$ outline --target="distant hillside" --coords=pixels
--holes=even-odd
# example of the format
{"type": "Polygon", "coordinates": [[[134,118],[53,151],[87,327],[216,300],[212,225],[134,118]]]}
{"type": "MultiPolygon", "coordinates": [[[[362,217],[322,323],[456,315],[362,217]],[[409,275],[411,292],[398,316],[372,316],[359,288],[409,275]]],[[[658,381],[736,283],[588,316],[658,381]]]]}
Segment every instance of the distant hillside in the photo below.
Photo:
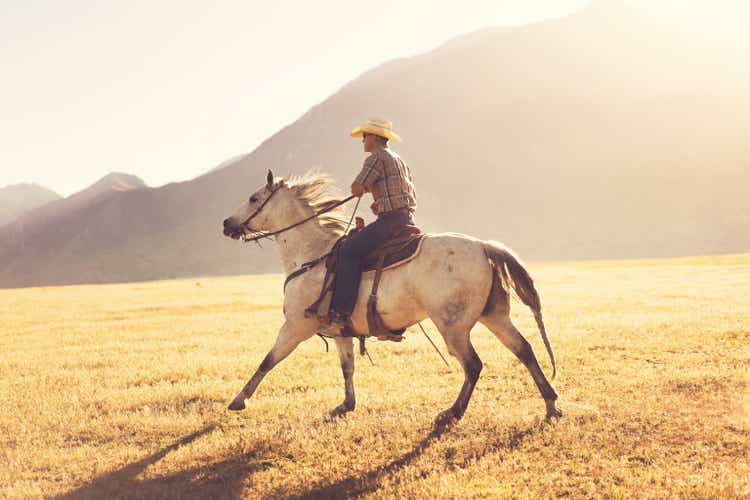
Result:
{"type": "Polygon", "coordinates": [[[489,29],[453,40],[422,56],[391,61],[363,74],[272,137],[246,157],[191,181],[121,193],[64,221],[39,226],[35,236],[28,232],[11,243],[0,233],[0,286],[139,280],[197,275],[269,272],[281,269],[272,244],[260,249],[221,237],[221,220],[263,182],[268,167],[280,176],[321,166],[347,187],[363,162],[360,142],[347,137],[352,126],[371,115],[388,115],[406,142],[394,145],[412,167],[419,198],[417,221],[430,231],[457,231],[506,242],[528,260],[652,257],[750,251],[750,143],[746,137],[750,126],[750,53],[725,49],[679,33],[614,2],[600,1],[572,16],[522,27],[489,29]]]}
{"type": "Polygon", "coordinates": [[[44,187],[31,183],[25,183],[21,184],[9,185],[0,189],[0,227],[14,220],[23,213],[50,202],[61,198],[60,195],[44,187]]]}
{"type": "MultiPolygon", "coordinates": [[[[5,280],[7,276],[16,276],[26,280],[28,276],[44,276],[41,282],[50,279],[63,284],[66,276],[86,266],[87,243],[90,239],[107,238],[109,232],[118,225],[117,217],[112,217],[104,226],[99,228],[87,221],[91,218],[97,218],[110,206],[117,203],[124,196],[146,188],[145,183],[136,176],[120,173],[111,173],[87,188],[67,197],[55,200],[23,214],[12,222],[0,228],[0,272],[5,280]],[[50,248],[69,256],[72,268],[60,269],[47,263],[48,258],[56,261],[55,256],[50,256],[50,248]]],[[[120,219],[129,217],[126,213],[119,213],[120,219]]]]}
{"type": "Polygon", "coordinates": [[[232,157],[224,161],[218,165],[210,169],[207,173],[211,173],[220,170],[240,161],[245,158],[249,154],[241,154],[232,157]]]}

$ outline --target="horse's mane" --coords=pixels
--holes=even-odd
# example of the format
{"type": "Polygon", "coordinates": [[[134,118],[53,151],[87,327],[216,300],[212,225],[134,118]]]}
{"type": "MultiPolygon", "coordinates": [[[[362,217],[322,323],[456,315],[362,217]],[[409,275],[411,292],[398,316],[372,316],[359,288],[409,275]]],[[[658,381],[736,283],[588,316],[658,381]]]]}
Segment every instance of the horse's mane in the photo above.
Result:
{"type": "MultiPolygon", "coordinates": [[[[294,176],[288,179],[286,183],[298,200],[316,212],[327,209],[341,200],[335,196],[334,181],[331,176],[316,170],[311,170],[300,176],[294,176]]],[[[342,207],[338,207],[315,218],[320,227],[339,235],[345,231],[347,224],[343,219],[345,215],[342,207]]]]}

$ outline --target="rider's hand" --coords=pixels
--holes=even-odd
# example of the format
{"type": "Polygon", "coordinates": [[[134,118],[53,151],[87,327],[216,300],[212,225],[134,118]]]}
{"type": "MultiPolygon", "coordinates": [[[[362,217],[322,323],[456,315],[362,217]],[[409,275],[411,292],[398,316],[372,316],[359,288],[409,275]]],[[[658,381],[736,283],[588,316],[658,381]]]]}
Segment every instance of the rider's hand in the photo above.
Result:
{"type": "Polygon", "coordinates": [[[351,192],[354,196],[359,197],[363,195],[365,191],[364,187],[361,183],[355,182],[351,184],[351,192]]]}

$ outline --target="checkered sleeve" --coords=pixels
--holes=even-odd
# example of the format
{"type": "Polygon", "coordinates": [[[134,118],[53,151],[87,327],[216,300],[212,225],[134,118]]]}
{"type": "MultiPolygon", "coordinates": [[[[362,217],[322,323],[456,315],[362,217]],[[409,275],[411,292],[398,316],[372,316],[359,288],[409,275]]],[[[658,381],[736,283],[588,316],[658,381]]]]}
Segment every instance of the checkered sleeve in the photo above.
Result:
{"type": "Polygon", "coordinates": [[[355,182],[362,184],[367,192],[371,191],[373,184],[383,175],[382,166],[382,162],[378,156],[374,154],[372,154],[365,159],[361,172],[356,176],[355,182]]]}

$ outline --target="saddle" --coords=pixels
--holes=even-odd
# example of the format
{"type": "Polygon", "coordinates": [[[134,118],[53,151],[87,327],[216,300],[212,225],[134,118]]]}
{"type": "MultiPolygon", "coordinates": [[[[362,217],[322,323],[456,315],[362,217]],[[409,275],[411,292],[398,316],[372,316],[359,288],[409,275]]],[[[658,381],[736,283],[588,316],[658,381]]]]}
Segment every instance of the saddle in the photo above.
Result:
{"type": "MultiPolygon", "coordinates": [[[[393,331],[387,328],[377,310],[377,293],[379,284],[383,271],[392,268],[402,265],[411,260],[418,254],[425,234],[417,226],[406,225],[389,239],[384,241],[362,259],[362,272],[375,271],[373,286],[367,302],[367,319],[369,335],[375,336],[380,340],[402,341],[404,329],[393,331]]],[[[326,272],[319,298],[305,310],[306,317],[316,316],[322,324],[330,324],[329,314],[335,279],[335,271],[338,259],[339,250],[349,235],[344,235],[335,244],[332,250],[325,260],[326,272]]],[[[364,338],[362,334],[355,331],[347,325],[342,332],[343,336],[364,338]]],[[[356,229],[348,233],[353,235],[356,229]]]]}

